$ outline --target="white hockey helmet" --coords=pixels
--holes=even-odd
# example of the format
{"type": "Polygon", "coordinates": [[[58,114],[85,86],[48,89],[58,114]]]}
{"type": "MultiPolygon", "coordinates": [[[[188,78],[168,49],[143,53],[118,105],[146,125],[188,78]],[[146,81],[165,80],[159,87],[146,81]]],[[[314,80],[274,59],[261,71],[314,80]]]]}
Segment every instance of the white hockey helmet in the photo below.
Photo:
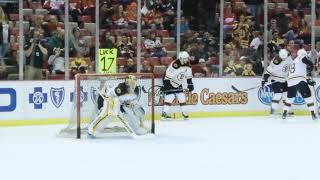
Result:
{"type": "Polygon", "coordinates": [[[306,50],[302,48],[303,49],[299,49],[297,52],[297,56],[303,56],[303,57],[308,55],[307,51],[306,50]]]}
{"type": "Polygon", "coordinates": [[[283,60],[284,60],[289,56],[289,52],[285,49],[281,49],[279,52],[279,57],[283,60]]]}
{"type": "Polygon", "coordinates": [[[190,56],[188,53],[189,52],[183,51],[181,51],[178,56],[179,61],[183,64],[185,64],[189,62],[190,56]]]}

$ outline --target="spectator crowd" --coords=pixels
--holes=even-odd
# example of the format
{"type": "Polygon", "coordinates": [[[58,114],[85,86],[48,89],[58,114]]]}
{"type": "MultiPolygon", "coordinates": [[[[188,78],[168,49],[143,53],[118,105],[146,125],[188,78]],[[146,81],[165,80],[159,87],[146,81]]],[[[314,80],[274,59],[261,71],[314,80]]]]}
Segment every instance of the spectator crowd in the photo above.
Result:
{"type": "MultiPolygon", "coordinates": [[[[65,0],[23,0],[24,68],[25,79],[63,79],[65,73],[70,73],[71,78],[77,73],[95,72],[95,23],[98,23],[100,28],[99,35],[100,48],[118,48],[118,72],[137,72],[137,0],[99,0],[99,21],[95,22],[95,0],[69,0],[69,25],[70,32],[65,32],[64,15],[65,0]],[[65,33],[69,34],[69,47],[64,46],[65,33]],[[65,56],[66,48],[70,58],[66,61],[65,56]],[[67,62],[69,69],[64,69],[67,62]]],[[[142,15],[141,22],[142,31],[141,50],[141,72],[154,72],[158,78],[162,76],[166,68],[176,57],[177,37],[181,37],[180,50],[187,50],[191,57],[191,65],[195,77],[217,77],[219,70],[219,53],[220,1],[202,0],[197,1],[181,0],[181,5],[180,34],[177,34],[177,0],[144,0],[141,11],[142,15]]],[[[225,0],[223,23],[223,45],[222,64],[224,76],[261,76],[265,67],[263,49],[263,0],[225,0]]],[[[277,55],[280,48],[287,48],[294,57],[298,49],[303,48],[310,51],[311,37],[311,1],[299,0],[270,0],[268,6],[268,47],[267,62],[277,55]]],[[[0,7],[0,79],[17,79],[19,40],[19,12],[17,3],[3,3],[0,7]]]]}

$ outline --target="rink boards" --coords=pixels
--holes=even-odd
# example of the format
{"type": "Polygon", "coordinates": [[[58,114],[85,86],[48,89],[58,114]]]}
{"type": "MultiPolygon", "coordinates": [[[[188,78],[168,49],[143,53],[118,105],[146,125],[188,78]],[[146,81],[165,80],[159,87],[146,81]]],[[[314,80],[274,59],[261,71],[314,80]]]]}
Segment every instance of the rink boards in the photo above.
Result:
{"type": "MultiPolygon", "coordinates": [[[[54,124],[65,123],[70,118],[73,105],[74,87],[74,81],[2,81],[0,84],[0,126],[32,125],[41,124],[54,124]]],[[[269,107],[273,93],[270,85],[263,88],[257,88],[244,92],[236,92],[231,87],[232,85],[241,90],[259,86],[261,78],[194,78],[194,82],[195,90],[187,94],[187,107],[190,113],[190,118],[221,116],[238,116],[261,115],[267,115],[269,111],[269,107]]],[[[156,79],[155,94],[154,98],[155,102],[156,119],[159,119],[159,115],[162,109],[163,101],[160,91],[160,87],[162,83],[162,79],[156,79]]],[[[94,103],[96,99],[96,92],[94,92],[92,87],[88,87],[81,90],[83,94],[81,100],[85,107],[87,103],[94,103]]],[[[147,113],[150,113],[150,102],[151,96],[150,87],[146,87],[148,92],[142,92],[140,99],[146,101],[139,102],[145,106],[147,113]]],[[[303,99],[299,94],[295,100],[295,104],[294,109],[303,114],[306,107],[303,99]]],[[[314,89],[316,93],[315,101],[320,102],[320,92],[319,79],[314,79],[318,82],[314,89]]],[[[172,108],[172,112],[179,112],[179,106],[172,108]]]]}

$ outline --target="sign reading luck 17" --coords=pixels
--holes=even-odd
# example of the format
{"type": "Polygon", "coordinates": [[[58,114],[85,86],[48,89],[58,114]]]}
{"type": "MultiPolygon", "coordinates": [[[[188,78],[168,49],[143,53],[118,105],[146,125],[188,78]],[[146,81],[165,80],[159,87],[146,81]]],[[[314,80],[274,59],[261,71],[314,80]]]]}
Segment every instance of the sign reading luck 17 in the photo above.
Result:
{"type": "Polygon", "coordinates": [[[99,49],[99,63],[98,72],[101,73],[116,73],[117,71],[117,49],[115,48],[111,48],[113,49],[99,49]]]}

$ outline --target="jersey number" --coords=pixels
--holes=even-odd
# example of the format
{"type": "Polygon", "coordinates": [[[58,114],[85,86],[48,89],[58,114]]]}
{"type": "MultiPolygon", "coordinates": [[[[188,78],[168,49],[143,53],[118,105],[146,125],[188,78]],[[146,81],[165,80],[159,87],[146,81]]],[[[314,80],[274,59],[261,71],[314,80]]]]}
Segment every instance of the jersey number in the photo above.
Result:
{"type": "Polygon", "coordinates": [[[290,73],[294,73],[296,69],[295,66],[295,64],[292,64],[290,67],[290,73]]]}

